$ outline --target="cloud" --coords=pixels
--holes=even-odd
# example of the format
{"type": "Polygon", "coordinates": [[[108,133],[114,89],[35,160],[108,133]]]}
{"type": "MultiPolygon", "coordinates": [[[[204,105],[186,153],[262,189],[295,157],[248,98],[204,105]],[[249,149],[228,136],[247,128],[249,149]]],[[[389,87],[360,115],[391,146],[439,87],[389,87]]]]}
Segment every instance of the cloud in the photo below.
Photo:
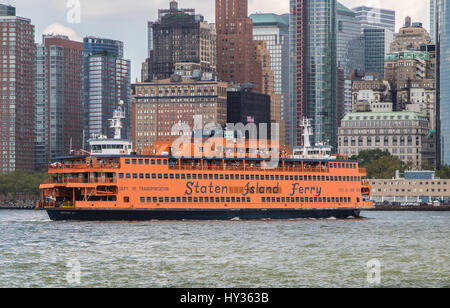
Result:
{"type": "Polygon", "coordinates": [[[83,39],[78,36],[76,32],[72,29],[62,25],[58,23],[55,23],[48,26],[43,30],[43,34],[47,34],[64,35],[68,36],[71,40],[78,41],[83,41],[83,39]]]}

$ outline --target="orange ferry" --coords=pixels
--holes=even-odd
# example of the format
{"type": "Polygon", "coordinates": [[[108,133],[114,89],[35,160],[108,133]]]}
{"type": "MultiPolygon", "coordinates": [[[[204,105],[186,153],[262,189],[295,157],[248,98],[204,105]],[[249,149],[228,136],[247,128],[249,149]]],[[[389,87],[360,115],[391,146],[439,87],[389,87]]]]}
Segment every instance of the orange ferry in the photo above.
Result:
{"type": "MultiPolygon", "coordinates": [[[[306,148],[292,152],[282,147],[276,149],[281,157],[275,168],[267,169],[269,160],[261,157],[264,150],[275,150],[261,141],[257,144],[261,150],[255,151],[251,142],[239,143],[235,139],[232,146],[212,148],[216,151],[226,152],[226,158],[210,158],[202,142],[199,156],[190,158],[175,157],[169,141],[159,141],[151,151],[140,153],[131,152],[132,145],[130,141],[120,139],[120,131],[114,139],[99,138],[90,141],[91,152],[76,153],[72,156],[64,157],[49,166],[50,179],[40,186],[42,196],[37,208],[46,210],[51,220],[88,220],[101,221],[126,220],[130,221],[165,220],[200,220],[325,218],[334,217],[339,218],[358,217],[362,209],[372,208],[369,183],[365,180],[366,170],[359,168],[358,162],[341,157],[334,157],[318,148],[306,148]]],[[[195,150],[193,143],[188,150],[195,150]]],[[[120,118],[119,110],[115,117],[120,118]]],[[[120,120],[116,127],[120,127],[120,120]]]]}

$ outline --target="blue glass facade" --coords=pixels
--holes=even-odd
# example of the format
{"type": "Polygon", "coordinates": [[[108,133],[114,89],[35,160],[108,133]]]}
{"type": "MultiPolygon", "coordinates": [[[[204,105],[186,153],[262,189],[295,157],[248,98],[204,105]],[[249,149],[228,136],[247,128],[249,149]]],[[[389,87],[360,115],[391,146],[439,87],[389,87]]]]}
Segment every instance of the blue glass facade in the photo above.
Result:
{"type": "Polygon", "coordinates": [[[90,37],[86,37],[84,40],[84,50],[86,54],[93,55],[97,54],[106,53],[112,56],[116,57],[123,58],[123,42],[109,39],[90,37]]]}
{"type": "Polygon", "coordinates": [[[450,165],[450,5],[447,0],[436,0],[435,14],[437,26],[436,29],[436,36],[438,47],[439,66],[438,71],[438,85],[439,93],[437,110],[440,115],[440,128],[441,146],[441,162],[444,164],[450,165]]]}

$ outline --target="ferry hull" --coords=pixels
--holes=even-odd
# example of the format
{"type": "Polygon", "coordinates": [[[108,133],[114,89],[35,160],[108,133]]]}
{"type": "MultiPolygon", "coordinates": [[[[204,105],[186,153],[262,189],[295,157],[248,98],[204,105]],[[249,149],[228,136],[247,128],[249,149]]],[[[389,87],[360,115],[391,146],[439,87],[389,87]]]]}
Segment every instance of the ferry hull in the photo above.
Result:
{"type": "Polygon", "coordinates": [[[298,219],[324,219],[333,217],[339,219],[356,218],[360,217],[360,209],[310,209],[306,210],[302,209],[297,210],[293,209],[282,210],[278,209],[252,209],[230,210],[166,210],[162,209],[158,210],[86,210],[48,209],[47,212],[50,219],[54,221],[67,221],[71,220],[80,221],[148,221],[157,220],[164,221],[201,220],[260,220],[271,219],[275,220],[298,219]]]}

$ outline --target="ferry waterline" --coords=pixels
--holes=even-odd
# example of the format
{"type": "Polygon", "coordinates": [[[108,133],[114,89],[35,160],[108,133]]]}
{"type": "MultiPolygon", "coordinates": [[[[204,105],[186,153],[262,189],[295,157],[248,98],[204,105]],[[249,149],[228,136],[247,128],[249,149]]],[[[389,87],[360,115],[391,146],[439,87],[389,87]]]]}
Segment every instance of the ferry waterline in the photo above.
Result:
{"type": "MultiPolygon", "coordinates": [[[[269,162],[267,158],[261,158],[262,149],[256,154],[248,142],[240,143],[235,139],[232,146],[225,149],[213,149],[227,152],[226,158],[210,158],[202,144],[193,143],[191,150],[200,145],[203,156],[190,158],[174,157],[170,141],[159,141],[149,153],[133,153],[131,141],[120,139],[120,122],[123,112],[118,109],[113,120],[118,131],[114,139],[100,138],[90,141],[91,152],[75,153],[71,156],[63,157],[49,166],[50,179],[40,186],[42,196],[37,208],[46,210],[51,220],[132,221],[169,220],[232,220],[320,218],[334,217],[339,218],[359,217],[361,210],[372,208],[373,204],[370,200],[370,184],[365,180],[366,170],[359,168],[359,162],[331,155],[331,149],[324,146],[314,147],[308,146],[291,152],[287,149],[279,149],[280,157],[276,168],[267,168],[269,162]]],[[[258,146],[266,146],[268,151],[272,150],[268,144],[259,142],[258,146]]],[[[305,138],[309,138],[309,129],[305,129],[305,138]]]]}

